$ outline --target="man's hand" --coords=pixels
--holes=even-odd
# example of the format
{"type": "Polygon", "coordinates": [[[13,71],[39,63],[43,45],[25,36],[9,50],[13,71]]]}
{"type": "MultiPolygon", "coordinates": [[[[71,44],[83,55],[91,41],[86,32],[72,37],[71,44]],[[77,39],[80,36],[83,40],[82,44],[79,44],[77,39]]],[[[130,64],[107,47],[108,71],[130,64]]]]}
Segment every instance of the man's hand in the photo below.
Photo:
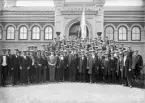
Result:
{"type": "Polygon", "coordinates": [[[26,68],[29,70],[30,68],[31,67],[26,68]]]}
{"type": "Polygon", "coordinates": [[[10,69],[13,70],[13,68],[10,69]]]}
{"type": "Polygon", "coordinates": [[[131,68],[129,68],[129,71],[131,71],[131,68]]]}
{"type": "Polygon", "coordinates": [[[21,71],[22,69],[22,67],[20,66],[21,71]]]}

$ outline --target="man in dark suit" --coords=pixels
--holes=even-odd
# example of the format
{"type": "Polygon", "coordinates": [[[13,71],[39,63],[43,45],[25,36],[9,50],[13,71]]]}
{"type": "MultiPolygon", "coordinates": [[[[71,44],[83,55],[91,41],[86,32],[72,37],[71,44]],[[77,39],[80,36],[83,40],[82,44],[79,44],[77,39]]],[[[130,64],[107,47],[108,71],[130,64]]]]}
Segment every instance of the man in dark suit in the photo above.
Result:
{"type": "Polygon", "coordinates": [[[124,68],[124,85],[126,86],[130,86],[128,87],[132,88],[132,68],[131,65],[132,67],[132,62],[129,61],[131,61],[129,55],[128,56],[128,51],[124,51],[124,56],[123,60],[124,68]]]}
{"type": "Polygon", "coordinates": [[[27,55],[27,51],[23,51],[23,56],[20,66],[21,71],[20,76],[21,79],[23,84],[27,84],[28,82],[29,75],[28,72],[30,68],[29,62],[30,64],[29,57],[27,55]]]}
{"type": "Polygon", "coordinates": [[[88,72],[90,76],[90,83],[91,83],[95,82],[94,78],[95,80],[95,62],[96,58],[94,52],[93,54],[93,49],[92,51],[91,49],[89,58],[87,62],[89,62],[89,66],[88,64],[89,70],[88,72]]]}
{"type": "Polygon", "coordinates": [[[138,79],[136,78],[138,78],[140,74],[140,70],[142,69],[143,65],[143,60],[142,56],[138,53],[138,51],[137,49],[134,53],[134,55],[132,59],[132,64],[133,74],[134,78],[138,79]]]}
{"type": "Polygon", "coordinates": [[[111,78],[111,74],[110,61],[109,54],[107,53],[105,53],[105,59],[103,60],[103,64],[104,74],[104,78],[107,83],[110,83],[111,78]]]}
{"type": "Polygon", "coordinates": [[[18,54],[19,54],[19,50],[17,48],[16,50],[16,54],[12,56],[12,65],[11,69],[12,71],[13,85],[16,85],[18,83],[19,77],[18,78],[19,75],[20,63],[19,59],[20,61],[20,58],[18,54]]]}
{"type": "Polygon", "coordinates": [[[41,51],[39,49],[37,52],[37,64],[36,73],[37,83],[42,82],[43,75],[41,75],[42,68],[43,60],[41,55],[41,51]]]}
{"type": "Polygon", "coordinates": [[[1,83],[4,88],[6,85],[6,81],[8,73],[8,56],[6,54],[6,49],[1,50],[3,51],[3,55],[1,57],[1,68],[2,76],[1,74],[2,79],[1,83]]]}
{"type": "Polygon", "coordinates": [[[65,63],[64,67],[65,65],[64,70],[64,80],[67,81],[68,81],[68,76],[69,72],[68,65],[68,56],[67,51],[64,51],[64,65],[65,63]]]}
{"type": "Polygon", "coordinates": [[[8,62],[8,77],[7,75],[9,81],[10,80],[12,79],[12,68],[13,62],[12,57],[13,55],[11,53],[11,49],[7,49],[8,62]]]}
{"type": "Polygon", "coordinates": [[[85,55],[84,56],[84,51],[82,51],[82,53],[79,59],[79,79],[81,82],[85,82],[86,77],[86,73],[87,63],[87,59],[85,55]]]}

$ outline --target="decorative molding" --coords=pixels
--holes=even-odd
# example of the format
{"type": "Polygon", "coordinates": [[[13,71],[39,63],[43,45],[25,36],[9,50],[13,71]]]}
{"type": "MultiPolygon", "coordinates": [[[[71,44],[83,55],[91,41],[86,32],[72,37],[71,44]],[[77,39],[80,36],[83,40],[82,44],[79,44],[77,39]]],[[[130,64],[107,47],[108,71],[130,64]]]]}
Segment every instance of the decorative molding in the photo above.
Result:
{"type": "Polygon", "coordinates": [[[40,29],[40,30],[44,30],[43,29],[41,25],[37,23],[33,23],[30,27],[30,29],[31,31],[34,26],[38,26],[40,29]]]}
{"type": "Polygon", "coordinates": [[[17,30],[19,30],[21,26],[26,26],[29,31],[29,26],[27,25],[28,24],[22,23],[17,26],[17,30]]]}
{"type": "Polygon", "coordinates": [[[16,31],[17,29],[16,25],[12,24],[13,23],[10,23],[6,24],[6,25],[4,29],[7,30],[8,25],[9,26],[13,26],[16,31]]]}
{"type": "Polygon", "coordinates": [[[140,28],[142,32],[143,28],[140,24],[134,23],[136,24],[132,24],[130,28],[131,31],[133,27],[136,26],[140,27],[140,28]]]}
{"type": "MultiPolygon", "coordinates": [[[[76,7],[72,6],[74,7],[64,7],[63,6],[62,11],[83,11],[83,7],[81,6],[76,7]]],[[[100,11],[101,10],[103,6],[99,5],[94,5],[96,6],[86,7],[85,6],[85,11],[100,11]]]]}
{"type": "Polygon", "coordinates": [[[43,27],[43,31],[47,26],[51,26],[53,29],[54,32],[54,25],[53,25],[49,23],[45,24],[43,27]]]}
{"type": "Polygon", "coordinates": [[[126,24],[124,24],[120,23],[117,27],[117,31],[121,26],[125,26],[127,29],[128,32],[130,29],[128,25],[126,24]]]}
{"type": "Polygon", "coordinates": [[[111,26],[114,28],[114,31],[117,31],[117,29],[114,24],[110,23],[108,25],[107,23],[104,27],[104,31],[106,27],[111,26]]]}

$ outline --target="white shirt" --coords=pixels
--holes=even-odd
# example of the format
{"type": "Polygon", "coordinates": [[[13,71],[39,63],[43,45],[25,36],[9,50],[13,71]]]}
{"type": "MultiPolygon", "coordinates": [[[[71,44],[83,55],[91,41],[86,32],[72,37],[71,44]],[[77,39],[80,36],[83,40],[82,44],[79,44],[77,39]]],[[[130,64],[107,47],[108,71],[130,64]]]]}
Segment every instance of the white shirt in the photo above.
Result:
{"type": "Polygon", "coordinates": [[[3,56],[3,59],[2,66],[7,66],[6,57],[7,56],[3,56]]]}
{"type": "Polygon", "coordinates": [[[125,65],[125,61],[126,63],[127,56],[124,56],[124,67],[125,65]]]}

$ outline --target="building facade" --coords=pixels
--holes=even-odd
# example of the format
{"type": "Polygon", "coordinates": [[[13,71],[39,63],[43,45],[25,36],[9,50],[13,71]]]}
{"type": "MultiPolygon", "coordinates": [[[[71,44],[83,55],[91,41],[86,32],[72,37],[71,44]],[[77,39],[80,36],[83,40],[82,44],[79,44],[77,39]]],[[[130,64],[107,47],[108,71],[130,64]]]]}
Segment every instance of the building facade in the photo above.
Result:
{"type": "Polygon", "coordinates": [[[108,7],[104,6],[106,0],[93,0],[90,2],[67,2],[67,0],[54,0],[55,7],[22,7],[16,6],[16,0],[9,0],[6,6],[4,8],[4,0],[0,0],[0,50],[3,48],[9,48],[14,50],[14,47],[22,50],[26,50],[28,45],[37,45],[38,49],[42,49],[42,45],[46,44],[52,40],[57,37],[57,32],[60,32],[60,37],[62,40],[65,35],[67,39],[71,36],[79,36],[79,27],[81,19],[83,8],[85,8],[85,12],[87,28],[87,35],[91,38],[97,38],[97,33],[102,31],[102,39],[106,36],[118,43],[122,44],[123,43],[125,47],[132,46],[133,49],[138,49],[145,59],[145,17],[144,18],[145,12],[145,6],[121,7],[108,7]]]}

